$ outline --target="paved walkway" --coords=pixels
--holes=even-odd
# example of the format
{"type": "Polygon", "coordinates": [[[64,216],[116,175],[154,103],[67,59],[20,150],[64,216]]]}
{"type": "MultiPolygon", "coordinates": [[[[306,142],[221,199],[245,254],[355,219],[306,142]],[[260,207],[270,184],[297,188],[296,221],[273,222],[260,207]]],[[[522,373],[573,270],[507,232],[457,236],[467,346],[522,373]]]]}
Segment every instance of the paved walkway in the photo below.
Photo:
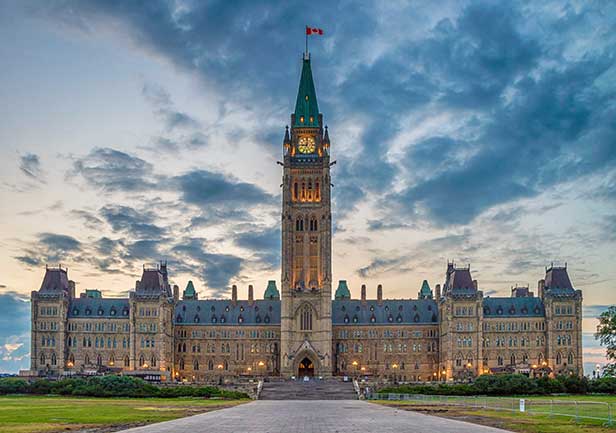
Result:
{"type": "Polygon", "coordinates": [[[267,433],[401,433],[405,432],[424,433],[505,433],[503,430],[406,411],[357,400],[303,401],[266,401],[262,400],[229,408],[180,419],[127,430],[124,433],[244,433],[252,432],[267,433]]]}

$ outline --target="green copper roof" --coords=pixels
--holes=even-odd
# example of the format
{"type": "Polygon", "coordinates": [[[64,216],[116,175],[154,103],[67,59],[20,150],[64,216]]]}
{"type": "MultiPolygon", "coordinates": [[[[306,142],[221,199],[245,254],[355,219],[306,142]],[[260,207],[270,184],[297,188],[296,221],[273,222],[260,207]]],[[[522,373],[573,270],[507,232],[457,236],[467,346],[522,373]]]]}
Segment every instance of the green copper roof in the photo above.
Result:
{"type": "Polygon", "coordinates": [[[269,280],[268,283],[266,290],[265,289],[264,299],[279,299],[280,295],[278,290],[276,286],[276,282],[273,280],[269,280]]]}
{"type": "Polygon", "coordinates": [[[190,279],[183,293],[183,298],[186,299],[191,299],[195,298],[196,294],[196,291],[194,287],[193,283],[190,279]]]}
{"type": "Polygon", "coordinates": [[[349,288],[348,288],[346,280],[339,280],[339,284],[337,289],[335,293],[335,299],[350,299],[350,296],[351,297],[349,288]]]}
{"type": "Polygon", "coordinates": [[[85,294],[87,298],[95,298],[97,299],[102,298],[102,295],[100,291],[96,289],[86,289],[85,294]]]}
{"type": "Polygon", "coordinates": [[[295,109],[295,122],[293,126],[302,127],[319,127],[319,111],[314,83],[313,80],[311,69],[310,59],[305,57],[303,61],[302,71],[297,98],[295,109]]]}
{"type": "Polygon", "coordinates": [[[423,281],[419,294],[419,298],[422,299],[432,299],[433,295],[427,280],[423,280],[423,281]]]}

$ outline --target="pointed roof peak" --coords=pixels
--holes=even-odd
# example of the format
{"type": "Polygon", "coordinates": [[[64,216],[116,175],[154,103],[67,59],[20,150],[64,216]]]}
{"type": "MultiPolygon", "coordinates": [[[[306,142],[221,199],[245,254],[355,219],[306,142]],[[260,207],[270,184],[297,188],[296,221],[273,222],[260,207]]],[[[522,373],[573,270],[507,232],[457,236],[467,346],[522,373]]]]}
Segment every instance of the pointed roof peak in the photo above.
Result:
{"type": "Polygon", "coordinates": [[[303,59],[302,69],[297,98],[295,107],[294,118],[294,122],[293,126],[298,127],[319,127],[319,111],[315,87],[313,79],[309,53],[303,59]]]}

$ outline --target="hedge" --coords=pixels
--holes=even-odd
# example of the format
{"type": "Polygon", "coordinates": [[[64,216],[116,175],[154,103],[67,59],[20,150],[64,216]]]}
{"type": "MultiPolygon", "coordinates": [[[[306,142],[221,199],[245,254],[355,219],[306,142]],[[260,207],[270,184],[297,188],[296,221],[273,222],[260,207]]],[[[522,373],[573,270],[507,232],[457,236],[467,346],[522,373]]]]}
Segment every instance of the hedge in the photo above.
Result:
{"type": "Polygon", "coordinates": [[[100,397],[159,397],[163,398],[192,397],[212,398],[213,397],[229,399],[248,398],[246,393],[221,389],[213,386],[177,386],[163,387],[154,385],[141,379],[127,376],[97,376],[86,378],[67,378],[55,381],[40,379],[30,382],[24,379],[13,377],[0,379],[0,394],[28,394],[45,395],[49,394],[100,397]]]}
{"type": "Polygon", "coordinates": [[[474,382],[462,384],[447,384],[445,383],[391,386],[378,389],[379,393],[423,394],[436,395],[523,395],[543,395],[559,393],[584,394],[589,393],[603,393],[616,394],[616,377],[604,378],[589,380],[585,377],[562,375],[555,378],[543,377],[535,379],[519,374],[508,374],[504,375],[483,375],[476,378],[474,382]]]}

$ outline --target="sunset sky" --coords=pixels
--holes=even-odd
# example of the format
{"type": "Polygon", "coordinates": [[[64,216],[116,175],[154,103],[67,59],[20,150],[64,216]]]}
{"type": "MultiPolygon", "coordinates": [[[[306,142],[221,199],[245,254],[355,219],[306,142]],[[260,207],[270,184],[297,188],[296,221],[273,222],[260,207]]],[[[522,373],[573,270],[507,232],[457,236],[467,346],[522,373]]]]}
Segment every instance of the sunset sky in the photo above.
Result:
{"type": "Polygon", "coordinates": [[[4,163],[0,175],[0,373],[29,366],[29,292],[39,288],[46,264],[67,266],[79,292],[91,287],[102,290],[105,296],[125,296],[140,276],[143,264],[167,259],[172,281],[183,289],[191,278],[201,297],[230,297],[230,286],[236,283],[243,298],[250,283],[260,297],[269,279],[280,279],[280,240],[279,227],[282,138],[296,99],[306,23],[324,29],[324,35],[310,38],[312,64],[318,99],[332,141],[334,218],[333,279],[346,279],[354,297],[364,282],[369,296],[376,297],[376,284],[383,284],[386,297],[415,298],[423,280],[442,284],[448,259],[470,267],[485,296],[509,296],[513,284],[528,284],[535,290],[549,263],[566,264],[575,287],[584,290],[584,357],[588,368],[604,358],[592,335],[598,314],[616,302],[616,21],[616,3],[598,1],[478,2],[294,2],[153,0],[143,1],[52,1],[0,1],[0,157],[4,163]]]}

